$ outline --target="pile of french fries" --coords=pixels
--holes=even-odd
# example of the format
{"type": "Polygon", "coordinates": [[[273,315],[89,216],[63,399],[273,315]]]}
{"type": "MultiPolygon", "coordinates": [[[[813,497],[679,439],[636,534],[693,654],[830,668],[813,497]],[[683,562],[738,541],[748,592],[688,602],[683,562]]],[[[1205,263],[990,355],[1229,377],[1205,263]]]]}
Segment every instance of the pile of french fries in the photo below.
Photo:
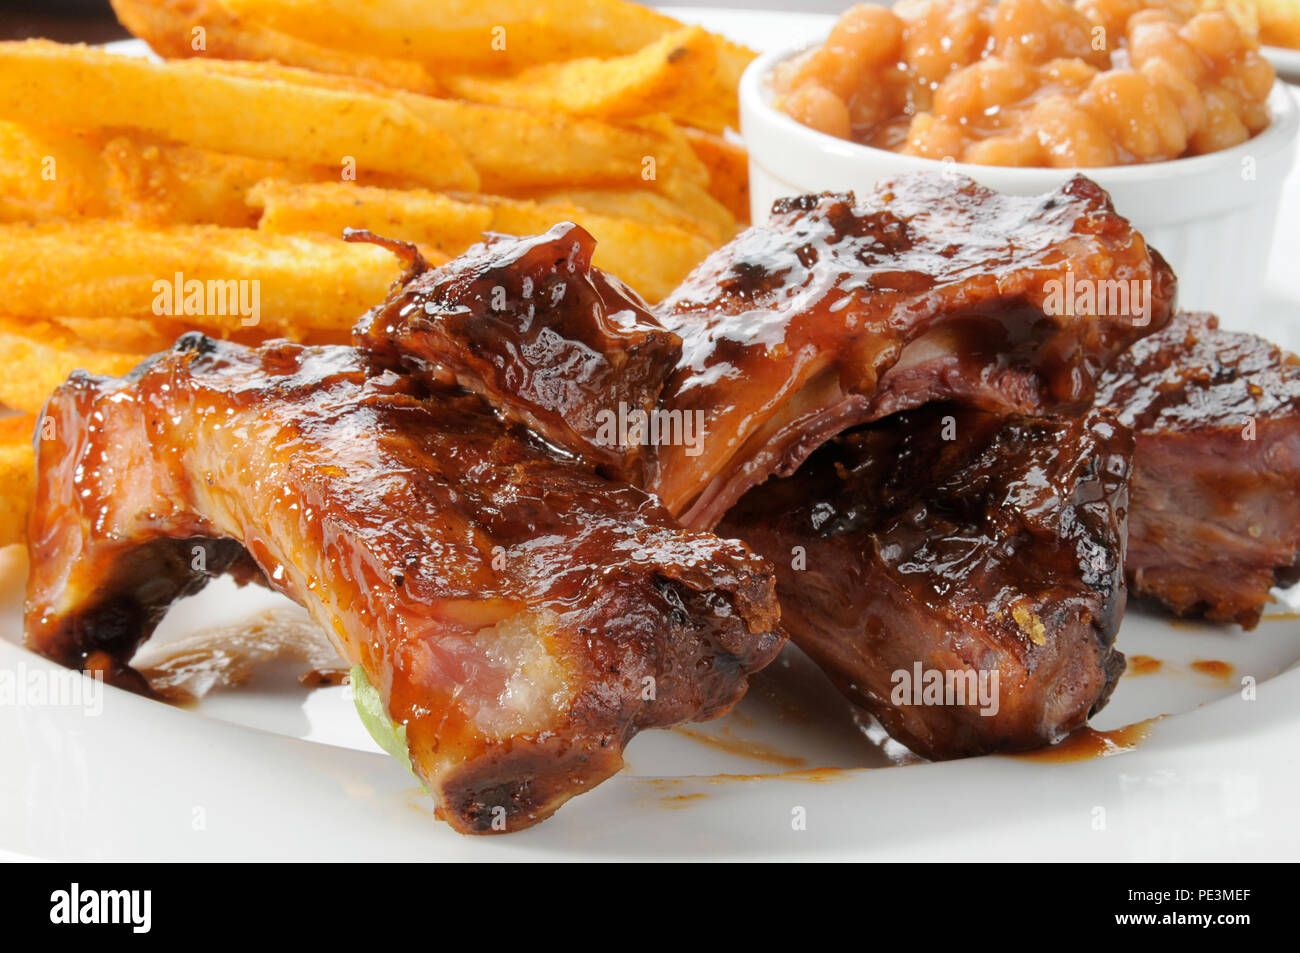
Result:
{"type": "Polygon", "coordinates": [[[0,403],[12,414],[0,421],[0,546],[21,539],[32,478],[31,436],[46,396],[74,369],[119,375],[190,328],[249,343],[277,336],[308,342],[345,341],[356,318],[380,300],[401,270],[396,256],[378,245],[342,241],[345,227],[417,243],[434,263],[456,256],[488,232],[530,234],[571,219],[597,238],[596,261],[654,301],[664,295],[707,253],[730,238],[747,216],[746,156],[726,130],[736,127],[736,83],[753,53],[718,36],[621,0],[115,0],[117,17],[161,58],[149,59],[45,41],[0,43],[0,355],[0,403]],[[228,307],[255,281],[257,311],[228,307]]]}

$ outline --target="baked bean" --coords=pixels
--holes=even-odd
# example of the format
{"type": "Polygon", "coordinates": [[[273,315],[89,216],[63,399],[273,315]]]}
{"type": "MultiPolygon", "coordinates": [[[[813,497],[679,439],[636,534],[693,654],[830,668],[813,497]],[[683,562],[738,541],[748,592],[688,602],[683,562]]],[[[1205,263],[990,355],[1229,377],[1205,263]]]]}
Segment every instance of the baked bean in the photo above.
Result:
{"type": "Polygon", "coordinates": [[[1043,165],[1045,157],[1043,149],[1035,139],[1027,133],[993,136],[973,143],[967,147],[962,157],[962,161],[975,164],[1003,166],[1015,166],[1026,167],[1043,165]]]}
{"type": "Polygon", "coordinates": [[[1078,106],[1074,97],[1054,94],[1034,104],[1028,123],[1036,131],[1050,165],[1059,168],[1094,167],[1114,165],[1118,161],[1115,145],[1104,124],[1078,106]]]}
{"type": "Polygon", "coordinates": [[[997,6],[993,24],[993,43],[997,57],[1037,64],[1064,57],[1073,57],[1108,66],[1108,57],[1104,50],[1093,50],[1092,24],[1065,0],[1002,0],[997,6]]]}
{"type": "Polygon", "coordinates": [[[843,100],[824,87],[807,83],[781,100],[780,107],[798,121],[818,131],[842,138],[849,138],[852,130],[849,112],[843,100]]]}
{"type": "Polygon", "coordinates": [[[965,153],[966,137],[960,125],[935,116],[931,113],[920,113],[913,117],[903,152],[934,159],[959,158],[965,153]]]}
{"type": "Polygon", "coordinates": [[[936,114],[958,121],[965,117],[975,117],[997,108],[1011,105],[1027,97],[1038,88],[1039,82],[1034,70],[1027,65],[997,58],[982,59],[949,75],[935,92],[932,109],[936,114]]]}
{"type": "Polygon", "coordinates": [[[1267,98],[1276,78],[1272,67],[1259,52],[1252,27],[1243,29],[1226,9],[1198,10],[1198,0],[899,0],[892,9],[864,3],[852,8],[834,26],[826,44],[779,67],[773,79],[778,107],[812,127],[881,148],[940,159],[950,157],[981,164],[1087,167],[1166,160],[1231,147],[1268,126],[1267,98]]]}

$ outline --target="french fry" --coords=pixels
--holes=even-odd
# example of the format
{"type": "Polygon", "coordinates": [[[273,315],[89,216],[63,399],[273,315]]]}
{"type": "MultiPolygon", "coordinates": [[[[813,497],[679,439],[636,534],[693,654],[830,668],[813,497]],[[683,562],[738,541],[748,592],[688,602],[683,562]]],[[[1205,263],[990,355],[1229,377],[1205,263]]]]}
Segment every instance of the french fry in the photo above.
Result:
{"type": "Polygon", "coordinates": [[[144,354],[114,350],[94,345],[53,322],[0,317],[0,369],[22,368],[22,374],[0,372],[0,404],[27,413],[37,413],[51,393],[73,370],[80,369],[96,374],[121,375],[143,360],[144,354]]]}
{"type": "Polygon", "coordinates": [[[508,77],[489,75],[450,75],[442,77],[443,84],[453,94],[475,102],[542,109],[608,120],[629,119],[652,113],[664,113],[683,123],[719,130],[735,123],[735,97],[726,93],[717,81],[717,48],[709,34],[699,27],[689,26],[668,33],[632,54],[609,58],[593,57],[535,66],[508,77]]]}
{"type": "Polygon", "coordinates": [[[738,222],[748,223],[750,218],[747,150],[741,145],[722,136],[686,127],[682,130],[696,154],[709,171],[709,194],[719,201],[738,222]]]}
{"type": "Polygon", "coordinates": [[[265,210],[259,227],[269,231],[309,229],[337,233],[348,227],[364,227],[388,237],[435,246],[448,255],[460,254],[487,231],[524,235],[542,233],[561,220],[577,221],[596,237],[595,263],[620,277],[652,302],[666,295],[714,246],[709,240],[677,227],[594,213],[571,203],[520,200],[478,194],[459,202],[430,192],[375,189],[337,183],[310,184],[266,183],[253,191],[253,197],[265,210]],[[451,228],[440,224],[450,218],[451,228]]]}
{"type": "Polygon", "coordinates": [[[736,233],[736,222],[716,201],[710,200],[689,211],[681,204],[661,194],[644,190],[576,187],[533,191],[512,195],[516,198],[575,205],[593,213],[635,220],[650,225],[667,224],[690,231],[708,239],[713,246],[721,245],[736,233]]]}
{"type": "Polygon", "coordinates": [[[633,35],[621,54],[580,53],[553,61],[542,61],[512,76],[501,75],[500,68],[517,69],[518,51],[500,50],[474,73],[446,69],[451,60],[443,56],[428,66],[416,60],[408,47],[388,58],[356,54],[357,37],[347,37],[347,45],[330,48],[269,27],[276,14],[258,2],[236,16],[227,0],[112,0],[120,21],[164,57],[276,62],[329,74],[347,74],[389,87],[436,96],[450,93],[480,103],[533,106],[599,118],[615,119],[662,111],[689,125],[717,133],[738,123],[734,92],[741,73],[755,53],[697,27],[686,27],[668,18],[633,10],[629,15],[650,32],[633,35]]]}
{"type": "Polygon", "coordinates": [[[0,547],[20,542],[25,538],[27,515],[34,492],[35,474],[32,438],[36,422],[32,414],[0,418],[0,547]]]}
{"type": "Polygon", "coordinates": [[[160,64],[92,49],[34,40],[0,43],[0,118],[26,123],[81,128],[131,128],[196,147],[264,159],[292,161],[337,168],[351,160],[358,167],[394,175],[435,188],[478,189],[478,177],[466,156],[446,134],[390,98],[205,70],[200,61],[172,61],[160,64]]]}
{"type": "Polygon", "coordinates": [[[272,180],[261,183],[249,192],[249,202],[262,210],[258,228],[268,232],[287,234],[310,232],[339,236],[345,228],[363,228],[380,235],[417,243],[425,250],[433,248],[445,258],[461,253],[492,227],[493,209],[470,198],[462,200],[423,190],[398,191],[338,183],[297,184],[272,180]]]}
{"type": "Polygon", "coordinates": [[[629,219],[598,215],[576,206],[484,197],[494,208],[493,230],[510,234],[525,235],[541,233],[558,221],[571,220],[585,227],[597,240],[593,263],[625,281],[650,302],[657,302],[671,292],[715,246],[709,240],[670,225],[653,225],[629,219]]]}
{"type": "Polygon", "coordinates": [[[187,146],[164,143],[135,135],[117,135],[105,132],[31,127],[0,121],[0,221],[46,221],[112,217],[157,224],[207,223],[250,228],[256,221],[256,213],[247,206],[244,195],[254,183],[270,176],[299,179],[324,177],[328,172],[281,162],[220,154],[187,146]]]}
{"type": "MultiPolygon", "coordinates": [[[[288,83],[394,101],[460,148],[481,176],[481,191],[508,194],[516,190],[574,184],[652,188],[667,193],[679,191],[687,195],[693,187],[703,195],[710,176],[677,126],[665,117],[645,117],[618,124],[535,109],[477,103],[431,97],[390,89],[357,78],[323,74],[277,64],[195,59],[186,65],[215,74],[268,83],[288,83]]],[[[434,188],[438,191],[454,190],[459,187],[434,188]]]]}
{"type": "Polygon", "coordinates": [[[136,36],[146,41],[155,52],[166,58],[206,57],[239,60],[267,60],[332,74],[352,75],[384,85],[432,95],[439,93],[439,84],[424,66],[412,60],[369,56],[347,50],[329,49],[270,29],[256,22],[238,19],[218,0],[112,0],[112,6],[120,22],[136,36]]]}
{"type": "Polygon", "coordinates": [[[495,0],[491,4],[476,0],[222,0],[222,5],[243,22],[252,22],[333,49],[365,49],[374,55],[418,59],[436,69],[445,64],[476,71],[510,71],[536,64],[596,56],[614,56],[634,52],[639,46],[679,27],[678,21],[626,0],[495,0]]]}
{"type": "Polygon", "coordinates": [[[148,319],[159,317],[228,337],[237,332],[299,339],[312,330],[347,330],[366,309],[381,301],[401,270],[396,258],[383,248],[320,237],[278,235],[252,230],[197,225],[154,228],[113,221],[91,221],[68,224],[0,224],[0,298],[9,312],[33,319],[54,320],[65,314],[148,319]]]}

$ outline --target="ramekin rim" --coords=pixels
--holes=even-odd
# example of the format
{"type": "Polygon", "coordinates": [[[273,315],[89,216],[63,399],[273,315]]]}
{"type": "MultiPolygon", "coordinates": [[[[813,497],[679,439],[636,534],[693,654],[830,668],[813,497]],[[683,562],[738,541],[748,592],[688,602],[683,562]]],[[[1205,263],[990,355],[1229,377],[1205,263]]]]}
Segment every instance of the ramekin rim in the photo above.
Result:
{"type": "MultiPolygon", "coordinates": [[[[1077,173],[1087,176],[1102,176],[1112,183],[1130,183],[1174,176],[1181,178],[1219,170],[1248,156],[1259,157],[1283,150],[1295,141],[1300,130],[1300,107],[1281,79],[1276,79],[1268,97],[1270,123],[1266,129],[1238,145],[1211,153],[1156,162],[1093,167],[1063,168],[1040,166],[1028,167],[983,165],[908,155],[840,138],[811,128],[776,109],[764,94],[770,77],[777,65],[823,42],[818,40],[764,53],[749,64],[740,81],[739,98],[743,116],[747,102],[753,111],[778,128],[804,138],[805,143],[821,152],[834,152],[841,158],[851,158],[856,154],[914,165],[920,171],[941,169],[977,177],[979,173],[1016,177],[1027,184],[1041,178],[1044,188],[1060,181],[1061,176],[1077,173]]],[[[756,151],[748,133],[742,129],[752,156],[756,151]]]]}

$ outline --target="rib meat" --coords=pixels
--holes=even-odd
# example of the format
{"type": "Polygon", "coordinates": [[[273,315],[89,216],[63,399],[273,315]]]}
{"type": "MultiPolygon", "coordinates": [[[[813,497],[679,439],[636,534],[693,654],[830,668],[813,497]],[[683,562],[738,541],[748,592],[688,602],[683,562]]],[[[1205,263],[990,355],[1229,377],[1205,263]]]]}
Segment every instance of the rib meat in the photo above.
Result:
{"type": "Polygon", "coordinates": [[[820,443],[848,427],[935,400],[952,400],[1000,412],[1037,413],[1088,406],[1098,374],[1131,342],[1163,326],[1171,314],[1176,282],[1166,263],[1113,208],[1104,190],[1080,176],[1053,193],[1029,198],[1001,195],[962,177],[921,174],[883,183],[865,198],[826,194],[778,201],[769,224],[750,229],[705,260],[655,312],[683,341],[682,358],[660,397],[663,412],[705,415],[703,453],[681,445],[658,446],[647,485],[690,526],[711,527],[746,490],[774,474],[789,475],[820,443]]]}
{"type": "Polygon", "coordinates": [[[1123,563],[1131,432],[1101,413],[1051,419],[996,415],[934,403],[844,434],[817,450],[797,473],[753,488],[727,515],[718,532],[742,538],[775,565],[784,624],[794,641],[824,669],[848,697],[873,713],[892,736],[928,759],[1037,748],[1080,726],[1104,704],[1125,666],[1113,644],[1125,603],[1123,563]],[[951,686],[948,694],[926,695],[925,685],[951,686]]]}
{"type": "Polygon", "coordinates": [[[1180,314],[1164,331],[1140,342],[1118,360],[1098,391],[1097,405],[1112,409],[1137,432],[1127,570],[1133,594],[1157,600],[1177,614],[1255,627],[1274,584],[1295,582],[1300,568],[1300,359],[1253,335],[1221,330],[1211,314],[1180,314]]]}
{"type": "Polygon", "coordinates": [[[622,748],[638,730],[721,715],[745,692],[746,676],[772,659],[782,643],[770,569],[740,544],[682,530],[662,506],[640,490],[604,479],[558,455],[522,430],[502,425],[475,396],[422,390],[414,378],[385,369],[354,348],[270,344],[256,350],[189,335],[123,380],[73,374],[46,405],[55,433],[38,448],[38,492],[30,528],[31,572],[25,616],[28,645],[65,665],[103,671],[119,682],[140,684],[127,663],[173,601],[224,570],[262,581],[301,603],[380,692],[394,721],[405,728],[411,762],[449,822],[464,833],[515,830],[538,821],[620,768],[622,748]]]}
{"type": "Polygon", "coordinates": [[[408,260],[407,271],[385,302],[363,317],[353,334],[357,344],[435,378],[449,375],[463,386],[485,397],[508,418],[526,423],[552,443],[594,463],[606,473],[635,482],[643,481],[646,440],[623,440],[617,422],[630,414],[650,414],[665,380],[680,358],[680,339],[660,327],[637,294],[618,279],[590,265],[596,242],[588,232],[573,223],[560,223],[539,237],[494,236],[441,267],[429,270],[412,245],[383,242],[408,260]]]}

